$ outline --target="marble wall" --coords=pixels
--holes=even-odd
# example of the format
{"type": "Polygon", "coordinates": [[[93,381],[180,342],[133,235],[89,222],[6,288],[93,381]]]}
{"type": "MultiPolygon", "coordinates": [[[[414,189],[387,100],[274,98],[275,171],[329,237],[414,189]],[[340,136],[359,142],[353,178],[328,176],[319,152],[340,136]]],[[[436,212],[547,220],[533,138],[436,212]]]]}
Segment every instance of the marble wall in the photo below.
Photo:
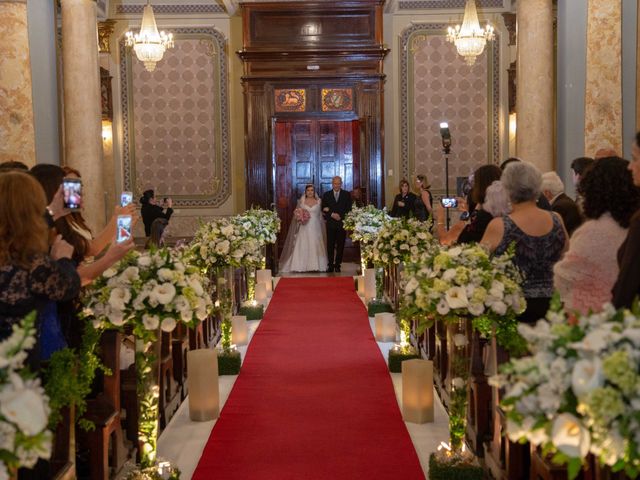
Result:
{"type": "Polygon", "coordinates": [[[600,149],[610,149],[622,154],[622,33],[621,0],[589,0],[588,5],[587,34],[587,56],[585,102],[585,155],[594,156],[600,149]]]}
{"type": "Polygon", "coordinates": [[[29,165],[35,164],[35,139],[33,115],[29,42],[27,24],[27,2],[0,0],[0,58],[0,162],[9,161],[21,161],[29,165]]]}

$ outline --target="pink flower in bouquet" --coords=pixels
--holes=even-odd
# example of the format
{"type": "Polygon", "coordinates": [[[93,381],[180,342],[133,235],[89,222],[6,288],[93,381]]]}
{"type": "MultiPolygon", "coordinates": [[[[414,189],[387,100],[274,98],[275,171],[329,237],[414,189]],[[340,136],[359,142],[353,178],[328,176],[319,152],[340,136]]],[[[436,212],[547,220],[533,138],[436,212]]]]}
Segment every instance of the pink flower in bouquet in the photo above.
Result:
{"type": "Polygon", "coordinates": [[[310,217],[310,213],[305,209],[301,208],[296,208],[294,211],[294,217],[298,222],[302,224],[306,224],[308,221],[310,217]]]}

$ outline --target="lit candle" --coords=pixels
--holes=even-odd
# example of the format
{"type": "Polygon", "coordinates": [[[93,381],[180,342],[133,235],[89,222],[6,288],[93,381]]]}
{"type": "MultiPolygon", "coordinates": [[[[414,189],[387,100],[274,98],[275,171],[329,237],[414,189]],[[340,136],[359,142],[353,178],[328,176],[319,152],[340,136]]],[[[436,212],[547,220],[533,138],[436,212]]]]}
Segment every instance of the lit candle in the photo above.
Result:
{"type": "Polygon", "coordinates": [[[396,337],[396,322],[394,314],[387,312],[375,313],[375,336],[377,341],[384,342],[388,342],[395,341],[396,337]]]}
{"type": "Polygon", "coordinates": [[[365,299],[368,301],[374,299],[376,296],[376,273],[375,269],[366,269],[364,274],[365,292],[365,299]]]}
{"type": "Polygon", "coordinates": [[[270,269],[260,269],[256,271],[256,283],[271,283],[272,279],[272,273],[270,269]]]}
{"type": "Polygon", "coordinates": [[[232,343],[238,345],[246,345],[248,342],[248,332],[247,321],[246,316],[235,315],[231,317],[232,327],[232,343]]]}
{"type": "Polygon", "coordinates": [[[420,424],[434,421],[433,375],[433,361],[418,359],[411,360],[406,360],[402,362],[402,407],[403,419],[408,422],[416,423],[420,424]]]}
{"type": "Polygon", "coordinates": [[[364,276],[358,276],[357,279],[358,295],[362,297],[366,296],[365,295],[365,280],[364,276]]]}
{"type": "Polygon", "coordinates": [[[187,352],[188,377],[187,378],[189,394],[189,413],[191,421],[208,421],[218,418],[219,412],[218,364],[216,351],[207,349],[198,349],[187,352]]]}
{"type": "Polygon", "coordinates": [[[255,300],[260,303],[262,303],[266,301],[267,297],[267,292],[266,285],[263,283],[257,283],[255,287],[255,300]]]}

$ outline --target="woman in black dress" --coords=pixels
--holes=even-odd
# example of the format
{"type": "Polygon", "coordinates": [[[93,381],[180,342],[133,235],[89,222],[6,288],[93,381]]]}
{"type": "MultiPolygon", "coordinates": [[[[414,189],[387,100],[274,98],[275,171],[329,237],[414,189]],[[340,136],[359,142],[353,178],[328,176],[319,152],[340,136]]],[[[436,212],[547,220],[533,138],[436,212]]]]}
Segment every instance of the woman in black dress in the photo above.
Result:
{"type": "Polygon", "coordinates": [[[400,193],[395,196],[393,206],[390,215],[393,217],[398,217],[407,218],[415,215],[414,207],[416,198],[416,195],[410,191],[408,180],[404,179],[400,183],[400,193]]]}
{"type": "Polygon", "coordinates": [[[142,205],[141,210],[141,214],[145,228],[145,234],[148,238],[151,234],[151,228],[154,221],[159,218],[163,218],[168,222],[173,213],[171,197],[164,200],[165,207],[158,205],[155,198],[155,194],[153,190],[148,190],[143,193],[143,197],[141,197],[140,202],[142,205]]]}
{"type": "Polygon", "coordinates": [[[416,177],[417,197],[414,203],[414,209],[416,218],[421,221],[426,221],[432,217],[433,213],[433,197],[430,191],[430,184],[426,176],[419,173],[416,177]]]}

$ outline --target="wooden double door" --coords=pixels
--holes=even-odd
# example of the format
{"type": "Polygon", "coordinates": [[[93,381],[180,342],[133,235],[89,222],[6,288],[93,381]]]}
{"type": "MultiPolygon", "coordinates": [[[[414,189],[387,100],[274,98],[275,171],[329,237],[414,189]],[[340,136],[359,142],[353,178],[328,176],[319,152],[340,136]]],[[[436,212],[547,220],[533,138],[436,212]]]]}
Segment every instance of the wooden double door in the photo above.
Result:
{"type": "MultiPolygon", "coordinates": [[[[273,174],[274,196],[278,213],[282,221],[278,244],[279,253],[283,247],[298,199],[303,195],[306,185],[313,184],[319,196],[332,188],[332,179],[336,176],[342,177],[344,190],[351,191],[356,188],[360,188],[360,122],[356,120],[299,119],[294,120],[274,120],[273,131],[273,147],[274,157],[273,174]]],[[[353,261],[356,254],[348,240],[345,249],[345,261],[353,261]]]]}

